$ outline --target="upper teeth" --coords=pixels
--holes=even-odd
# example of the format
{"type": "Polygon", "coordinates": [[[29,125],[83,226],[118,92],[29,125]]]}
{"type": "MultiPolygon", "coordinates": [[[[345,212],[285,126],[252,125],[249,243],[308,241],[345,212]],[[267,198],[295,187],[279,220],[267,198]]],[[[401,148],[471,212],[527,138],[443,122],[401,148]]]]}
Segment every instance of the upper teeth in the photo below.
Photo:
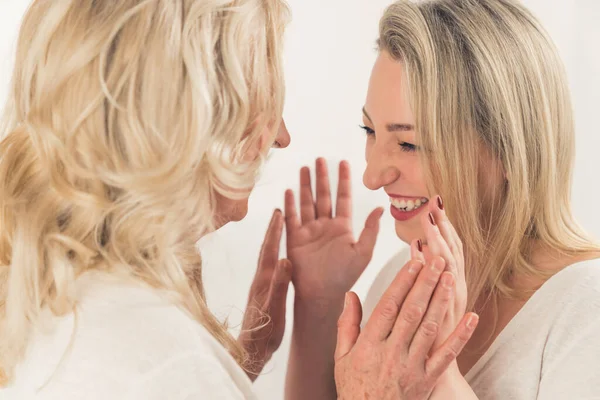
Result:
{"type": "Polygon", "coordinates": [[[428,198],[423,198],[414,200],[410,199],[409,200],[394,198],[390,198],[390,202],[391,202],[393,206],[404,211],[412,211],[420,207],[428,202],[428,198]]]}

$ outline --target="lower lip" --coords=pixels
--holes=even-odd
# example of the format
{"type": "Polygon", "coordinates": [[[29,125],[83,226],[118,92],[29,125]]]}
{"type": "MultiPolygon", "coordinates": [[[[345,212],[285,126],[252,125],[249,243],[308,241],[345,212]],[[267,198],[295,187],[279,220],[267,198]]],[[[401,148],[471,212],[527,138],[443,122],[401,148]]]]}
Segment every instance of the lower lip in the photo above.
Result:
{"type": "Polygon", "coordinates": [[[425,206],[422,206],[414,210],[407,212],[401,211],[392,205],[390,207],[391,213],[394,218],[399,221],[407,221],[413,218],[419,214],[422,210],[426,208],[425,206]]]}

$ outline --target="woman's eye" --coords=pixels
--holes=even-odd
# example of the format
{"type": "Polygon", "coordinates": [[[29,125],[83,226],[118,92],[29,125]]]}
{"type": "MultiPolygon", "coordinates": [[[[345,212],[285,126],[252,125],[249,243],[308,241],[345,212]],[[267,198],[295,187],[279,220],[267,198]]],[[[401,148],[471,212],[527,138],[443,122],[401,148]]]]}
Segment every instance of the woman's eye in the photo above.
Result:
{"type": "Polygon", "coordinates": [[[419,148],[415,145],[410,143],[404,142],[399,142],[399,144],[401,148],[402,151],[411,152],[413,152],[417,150],[419,148]]]}
{"type": "Polygon", "coordinates": [[[375,133],[376,132],[372,129],[366,126],[362,126],[361,124],[360,128],[365,131],[365,132],[367,135],[368,136],[374,135],[375,133]]]}

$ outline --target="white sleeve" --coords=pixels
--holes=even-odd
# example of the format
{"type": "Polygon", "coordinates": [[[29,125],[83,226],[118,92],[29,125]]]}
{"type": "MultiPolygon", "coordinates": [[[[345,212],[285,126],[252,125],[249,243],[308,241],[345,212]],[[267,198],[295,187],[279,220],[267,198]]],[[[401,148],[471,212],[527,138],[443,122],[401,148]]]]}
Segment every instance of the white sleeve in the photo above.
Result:
{"type": "Polygon", "coordinates": [[[562,400],[566,399],[581,400],[600,400],[600,302],[595,301],[585,307],[585,312],[581,309],[571,314],[570,323],[564,325],[560,324],[561,329],[550,333],[547,345],[547,353],[544,357],[542,372],[537,400],[562,400]]]}
{"type": "Polygon", "coordinates": [[[244,400],[248,398],[244,396],[233,378],[217,358],[197,353],[192,353],[173,358],[150,372],[133,384],[128,396],[124,398],[128,400],[162,400],[166,399],[173,400],[244,400]]]}

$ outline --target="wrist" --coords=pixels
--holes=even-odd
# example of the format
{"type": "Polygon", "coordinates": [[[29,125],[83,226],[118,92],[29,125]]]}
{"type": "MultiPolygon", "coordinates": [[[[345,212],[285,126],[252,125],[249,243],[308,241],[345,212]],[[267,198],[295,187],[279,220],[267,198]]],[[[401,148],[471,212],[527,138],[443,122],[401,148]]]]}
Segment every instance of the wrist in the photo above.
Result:
{"type": "Polygon", "coordinates": [[[455,360],[449,365],[447,369],[438,380],[438,385],[450,385],[464,379],[464,378],[460,371],[458,367],[457,361],[455,360]]]}
{"type": "Polygon", "coordinates": [[[333,319],[337,322],[338,319],[343,309],[344,301],[344,295],[336,296],[324,296],[312,294],[308,295],[304,295],[300,293],[295,293],[294,309],[295,317],[323,320],[324,319],[328,320],[333,319]]]}
{"type": "Polygon", "coordinates": [[[459,369],[456,361],[454,361],[448,368],[444,374],[440,377],[429,399],[430,400],[466,400],[477,399],[471,388],[459,369]]]}
{"type": "Polygon", "coordinates": [[[328,299],[325,301],[315,301],[315,299],[308,299],[297,298],[294,307],[293,338],[300,341],[306,345],[306,342],[313,343],[319,342],[321,347],[326,343],[331,343],[334,350],[335,346],[335,339],[337,335],[337,323],[342,311],[344,300],[334,301],[328,299]]]}

